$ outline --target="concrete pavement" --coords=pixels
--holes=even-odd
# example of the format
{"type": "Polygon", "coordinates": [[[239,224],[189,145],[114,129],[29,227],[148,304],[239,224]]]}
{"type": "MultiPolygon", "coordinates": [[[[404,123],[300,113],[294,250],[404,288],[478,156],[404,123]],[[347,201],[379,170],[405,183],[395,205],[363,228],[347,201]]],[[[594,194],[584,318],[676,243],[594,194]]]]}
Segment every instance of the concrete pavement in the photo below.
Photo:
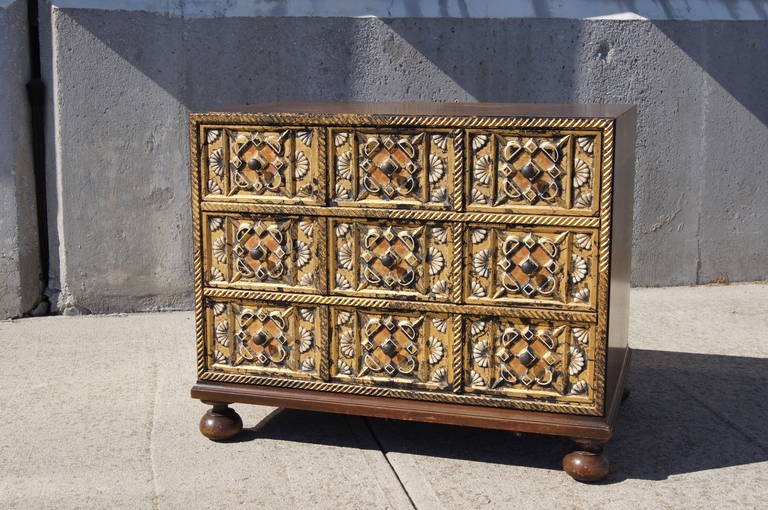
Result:
{"type": "Polygon", "coordinates": [[[235,406],[248,428],[238,441],[220,444],[208,441],[197,432],[197,423],[206,407],[188,397],[194,378],[193,313],[187,312],[71,317],[59,316],[0,322],[2,414],[0,432],[0,508],[230,508],[238,505],[253,508],[508,508],[525,506],[571,508],[764,508],[768,497],[768,340],[768,284],[722,286],[632,289],[631,345],[635,350],[630,378],[632,395],[623,407],[615,439],[605,448],[615,467],[606,483],[591,486],[575,483],[558,468],[569,443],[561,439],[468,428],[351,417],[243,405],[235,406]]]}

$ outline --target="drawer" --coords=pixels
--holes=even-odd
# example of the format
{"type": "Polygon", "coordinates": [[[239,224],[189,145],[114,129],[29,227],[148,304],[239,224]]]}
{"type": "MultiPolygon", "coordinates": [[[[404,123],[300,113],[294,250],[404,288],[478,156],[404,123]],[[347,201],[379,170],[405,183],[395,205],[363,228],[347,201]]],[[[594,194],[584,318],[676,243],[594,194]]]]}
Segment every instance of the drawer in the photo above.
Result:
{"type": "Polygon", "coordinates": [[[241,201],[289,204],[325,205],[325,130],[321,128],[293,128],[248,126],[227,128],[219,126],[204,126],[202,130],[201,165],[204,186],[203,199],[209,201],[241,201]]]}
{"type": "Polygon", "coordinates": [[[591,400],[593,393],[595,325],[590,323],[546,322],[515,318],[470,316],[465,319],[465,372],[465,392],[512,397],[547,398],[591,400]]]}
{"type": "Polygon", "coordinates": [[[578,310],[594,310],[597,297],[597,230],[585,228],[532,227],[528,228],[486,224],[468,224],[465,235],[466,256],[464,298],[466,303],[512,304],[568,308],[578,310]]]}
{"type": "Polygon", "coordinates": [[[469,130],[467,134],[469,151],[469,173],[467,181],[467,210],[507,213],[594,215],[598,208],[599,186],[600,134],[595,132],[561,131],[551,131],[546,133],[469,130]]]}
{"type": "Polygon", "coordinates": [[[219,300],[208,298],[205,309],[207,348],[207,364],[209,369],[235,373],[262,374],[317,379],[322,379],[320,369],[323,357],[327,355],[327,332],[320,326],[327,321],[327,308],[314,305],[292,305],[242,300],[219,300]]]}
{"type": "Polygon", "coordinates": [[[365,297],[386,297],[394,299],[411,299],[435,301],[449,301],[460,282],[460,238],[455,235],[457,226],[446,223],[384,220],[329,218],[330,250],[333,255],[329,260],[330,272],[329,285],[331,294],[365,297]]]}
{"type": "Polygon", "coordinates": [[[463,153],[456,149],[464,146],[461,131],[413,129],[331,129],[330,136],[333,167],[330,173],[330,199],[332,204],[347,207],[367,206],[389,208],[418,208],[448,210],[459,209],[461,201],[461,183],[455,181],[462,176],[456,173],[456,166],[462,164],[463,153]]]}
{"type": "Polygon", "coordinates": [[[330,371],[332,379],[345,382],[451,391],[454,380],[453,361],[454,322],[449,314],[405,311],[381,311],[351,307],[332,307],[331,364],[330,371]]]}
{"type": "Polygon", "coordinates": [[[326,267],[324,263],[326,247],[326,219],[306,216],[258,215],[243,215],[216,213],[203,213],[203,249],[207,286],[309,293],[323,293],[326,286],[326,267]]]}

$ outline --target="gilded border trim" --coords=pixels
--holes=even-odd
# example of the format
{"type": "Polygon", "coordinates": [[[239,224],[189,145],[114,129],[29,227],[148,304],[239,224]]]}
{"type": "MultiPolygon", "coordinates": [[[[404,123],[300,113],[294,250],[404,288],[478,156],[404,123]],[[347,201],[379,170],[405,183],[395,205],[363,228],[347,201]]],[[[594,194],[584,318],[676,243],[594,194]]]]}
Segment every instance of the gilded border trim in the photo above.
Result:
{"type": "Polygon", "coordinates": [[[602,159],[602,169],[600,187],[600,220],[598,262],[597,330],[594,361],[596,368],[593,381],[594,399],[598,410],[602,415],[605,410],[605,387],[607,375],[607,358],[610,270],[610,255],[612,220],[613,178],[614,156],[614,128],[615,124],[612,120],[602,131],[601,155],[602,159]]]}
{"type": "Polygon", "coordinates": [[[514,307],[474,304],[460,304],[423,301],[400,300],[334,295],[301,294],[270,291],[258,291],[204,287],[203,296],[222,299],[240,299],[256,301],[265,301],[289,303],[300,303],[304,304],[376,308],[383,310],[395,310],[404,309],[468,315],[483,315],[517,317],[544,320],[573,321],[594,323],[598,321],[595,312],[533,308],[514,307]]]}
{"type": "Polygon", "coordinates": [[[434,221],[453,222],[460,223],[467,222],[488,223],[521,224],[572,227],[598,227],[601,221],[600,217],[568,216],[551,216],[516,214],[505,214],[481,212],[453,212],[449,211],[390,209],[334,207],[270,204],[262,204],[238,202],[213,202],[207,201],[200,204],[204,212],[229,213],[282,214],[305,216],[323,216],[345,218],[387,218],[399,220],[434,221]]]}
{"type": "Polygon", "coordinates": [[[508,129],[521,128],[582,129],[602,129],[611,124],[614,120],[605,118],[539,117],[505,117],[471,116],[390,115],[386,114],[376,115],[354,114],[288,113],[253,113],[231,112],[199,112],[190,114],[190,119],[194,122],[210,124],[286,124],[332,126],[372,126],[403,127],[407,126],[437,128],[487,128],[508,129]]]}
{"type": "Polygon", "coordinates": [[[573,401],[569,402],[538,400],[530,398],[498,397],[417,390],[375,386],[370,386],[348,383],[328,382],[280,377],[259,376],[242,374],[208,371],[201,375],[200,380],[240,384],[247,384],[340,393],[421,400],[440,402],[465,404],[501,408],[509,408],[594,416],[598,414],[594,403],[573,401]]]}
{"type": "Polygon", "coordinates": [[[193,228],[193,257],[194,279],[195,326],[197,361],[197,374],[200,378],[207,368],[205,333],[205,324],[203,296],[203,276],[204,272],[203,261],[203,252],[201,230],[200,200],[201,196],[200,183],[199,127],[197,123],[190,121],[189,126],[190,151],[192,216],[193,228]]]}

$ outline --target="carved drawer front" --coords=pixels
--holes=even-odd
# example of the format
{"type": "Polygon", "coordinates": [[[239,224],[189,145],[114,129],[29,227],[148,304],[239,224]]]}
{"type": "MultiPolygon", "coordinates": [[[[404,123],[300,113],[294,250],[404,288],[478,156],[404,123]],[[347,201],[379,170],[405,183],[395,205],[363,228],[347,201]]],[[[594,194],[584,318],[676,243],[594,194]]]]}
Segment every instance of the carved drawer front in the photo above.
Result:
{"type": "Polygon", "coordinates": [[[327,309],[323,306],[278,304],[239,300],[228,301],[208,299],[205,308],[208,341],[207,360],[209,369],[240,373],[276,375],[317,379],[322,378],[320,368],[327,349],[326,331],[322,324],[327,321],[327,309]]]}
{"type": "Polygon", "coordinates": [[[516,213],[593,215],[598,208],[599,186],[599,134],[586,132],[558,131],[543,133],[475,131],[468,131],[469,163],[467,210],[516,213]]]}
{"type": "Polygon", "coordinates": [[[584,228],[532,227],[510,227],[505,225],[469,224],[466,229],[465,240],[467,259],[465,270],[465,302],[470,303],[509,303],[542,306],[553,306],[584,310],[594,310],[597,296],[597,230],[584,228]]]}
{"type": "Polygon", "coordinates": [[[314,293],[323,293],[326,286],[325,280],[326,219],[306,216],[293,216],[241,215],[213,213],[206,213],[203,217],[204,231],[203,235],[207,282],[207,286],[314,293]]]}
{"type": "Polygon", "coordinates": [[[468,317],[465,322],[465,392],[515,397],[554,398],[561,400],[590,400],[592,395],[595,325],[588,323],[543,322],[516,318],[492,317],[468,317]]]}
{"type": "Polygon", "coordinates": [[[331,130],[333,168],[331,172],[330,192],[331,202],[340,206],[413,207],[449,210],[458,209],[461,198],[461,183],[454,180],[458,177],[455,166],[462,164],[463,152],[463,140],[460,131],[413,129],[393,130],[377,129],[337,129],[331,130]]]}
{"type": "Polygon", "coordinates": [[[205,200],[232,200],[245,199],[256,202],[320,205],[325,204],[325,132],[323,128],[285,128],[277,126],[261,127],[254,126],[238,128],[203,127],[203,146],[201,151],[205,200]]]}
{"type": "Polygon", "coordinates": [[[447,301],[459,293],[461,238],[456,234],[457,225],[426,222],[329,218],[329,229],[331,238],[330,279],[331,294],[358,296],[372,296],[439,301],[447,301]]]}
{"type": "Polygon", "coordinates": [[[455,378],[453,368],[454,355],[453,351],[454,323],[450,315],[437,313],[398,311],[364,310],[354,307],[331,308],[332,337],[331,344],[331,378],[340,381],[368,384],[401,386],[450,391],[455,378]]]}

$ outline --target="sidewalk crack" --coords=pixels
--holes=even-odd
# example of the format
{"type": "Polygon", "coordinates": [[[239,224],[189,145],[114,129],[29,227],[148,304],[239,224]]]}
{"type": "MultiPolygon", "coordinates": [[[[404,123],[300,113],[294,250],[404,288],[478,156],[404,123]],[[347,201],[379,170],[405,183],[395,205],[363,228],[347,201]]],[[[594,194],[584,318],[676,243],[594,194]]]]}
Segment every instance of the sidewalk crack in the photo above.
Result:
{"type": "Polygon", "coordinates": [[[388,451],[384,448],[383,444],[371,425],[367,417],[363,417],[362,419],[375,442],[382,454],[386,462],[399,484],[414,510],[418,510],[408,490],[399,474],[390,461],[388,455],[388,451]]]}

